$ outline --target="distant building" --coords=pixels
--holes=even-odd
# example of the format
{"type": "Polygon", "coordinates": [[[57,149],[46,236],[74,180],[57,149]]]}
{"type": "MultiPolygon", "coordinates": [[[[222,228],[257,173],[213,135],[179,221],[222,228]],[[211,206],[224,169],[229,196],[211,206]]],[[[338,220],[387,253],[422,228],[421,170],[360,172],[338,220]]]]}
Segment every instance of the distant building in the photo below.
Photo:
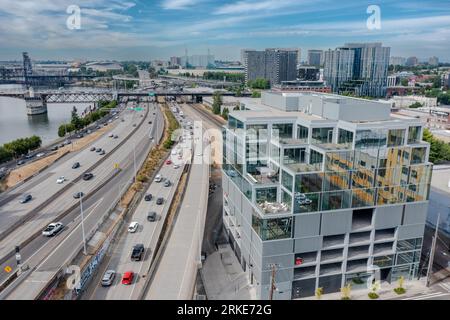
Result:
{"type": "Polygon", "coordinates": [[[386,92],[388,68],[390,52],[390,47],[383,47],[381,43],[349,43],[344,46],[336,49],[325,52],[324,61],[324,79],[333,87],[333,92],[342,93],[352,93],[358,96],[384,96],[386,92]]]}
{"type": "Polygon", "coordinates": [[[393,103],[393,107],[398,108],[407,108],[415,103],[419,103],[424,107],[430,108],[431,107],[436,107],[437,105],[437,98],[421,96],[413,95],[410,95],[406,96],[396,96],[392,97],[390,101],[393,103]]]}
{"type": "Polygon", "coordinates": [[[188,66],[196,68],[206,68],[210,66],[214,65],[215,58],[214,55],[209,54],[211,55],[197,55],[187,56],[181,57],[180,62],[181,66],[185,67],[188,66]]]}
{"type": "Polygon", "coordinates": [[[407,60],[403,57],[393,56],[394,57],[390,57],[390,61],[389,64],[392,65],[396,66],[396,65],[400,66],[404,66],[406,61],[407,60]]]}
{"type": "Polygon", "coordinates": [[[123,68],[120,64],[116,62],[111,62],[105,61],[103,62],[92,62],[88,63],[85,65],[86,69],[92,69],[93,71],[97,71],[104,72],[114,70],[123,70],[123,68]]]}
{"type": "Polygon", "coordinates": [[[446,89],[450,89],[450,73],[446,72],[448,73],[443,74],[442,77],[442,86],[446,89]]]}
{"type": "Polygon", "coordinates": [[[172,56],[174,57],[170,57],[170,65],[173,66],[181,66],[181,59],[180,57],[172,56]]]}
{"type": "Polygon", "coordinates": [[[431,57],[430,57],[428,61],[428,64],[431,66],[438,66],[439,64],[439,58],[435,56],[431,57]]]}
{"type": "Polygon", "coordinates": [[[272,91],[291,92],[314,92],[327,93],[331,93],[331,87],[326,85],[323,81],[319,81],[297,80],[291,81],[284,81],[272,87],[272,91]]]}
{"type": "Polygon", "coordinates": [[[388,75],[387,82],[387,86],[389,87],[393,87],[397,85],[398,83],[399,78],[395,75],[390,75],[389,77],[388,75]]]}
{"type": "Polygon", "coordinates": [[[244,58],[244,65],[246,77],[246,81],[249,81],[261,78],[268,80],[272,86],[284,81],[297,80],[297,69],[299,49],[270,48],[264,51],[250,50],[246,50],[243,52],[244,58]]]}
{"type": "Polygon", "coordinates": [[[308,50],[307,63],[309,64],[307,65],[319,67],[320,66],[323,64],[323,55],[324,51],[322,50],[308,50]]]}
{"type": "Polygon", "coordinates": [[[320,69],[316,67],[312,66],[300,66],[298,69],[298,79],[301,80],[314,81],[318,81],[320,76],[320,69]]]}
{"type": "Polygon", "coordinates": [[[419,63],[418,58],[414,56],[407,58],[406,63],[405,65],[408,66],[417,66],[419,63]]]}

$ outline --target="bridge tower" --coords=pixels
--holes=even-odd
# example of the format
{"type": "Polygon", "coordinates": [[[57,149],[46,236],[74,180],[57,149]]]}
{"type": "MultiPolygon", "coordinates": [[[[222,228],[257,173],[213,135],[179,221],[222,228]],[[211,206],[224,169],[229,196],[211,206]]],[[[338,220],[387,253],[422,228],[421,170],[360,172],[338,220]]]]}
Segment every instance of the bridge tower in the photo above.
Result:
{"type": "Polygon", "coordinates": [[[33,73],[31,61],[27,52],[23,52],[23,66],[24,78],[25,84],[27,87],[28,89],[29,83],[29,78],[32,74],[33,73]]]}

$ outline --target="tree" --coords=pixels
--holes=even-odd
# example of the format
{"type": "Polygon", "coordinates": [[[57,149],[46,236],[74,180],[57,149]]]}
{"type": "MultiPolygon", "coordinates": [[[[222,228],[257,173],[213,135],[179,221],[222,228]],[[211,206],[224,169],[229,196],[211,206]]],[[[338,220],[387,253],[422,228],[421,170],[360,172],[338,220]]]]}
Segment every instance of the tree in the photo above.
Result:
{"type": "Polygon", "coordinates": [[[224,109],[223,107],[222,115],[221,115],[223,119],[228,120],[229,109],[226,107],[224,109]]]}
{"type": "Polygon", "coordinates": [[[400,80],[402,81],[400,82],[402,86],[408,86],[408,81],[409,83],[408,79],[404,78],[400,80]]]}
{"type": "Polygon", "coordinates": [[[251,97],[254,98],[261,98],[261,92],[259,91],[253,90],[252,93],[251,97]]]}
{"type": "Polygon", "coordinates": [[[214,114],[220,114],[221,107],[222,103],[222,97],[220,93],[219,92],[215,92],[213,96],[213,102],[212,109],[214,114]]]}
{"type": "Polygon", "coordinates": [[[423,104],[419,102],[416,102],[412,104],[407,108],[419,108],[423,106],[423,104]]]}
{"type": "Polygon", "coordinates": [[[426,127],[424,130],[423,136],[423,140],[429,143],[430,143],[430,151],[429,160],[434,163],[439,163],[445,161],[450,161],[450,145],[447,143],[434,137],[430,131],[426,127]]]}
{"type": "Polygon", "coordinates": [[[79,116],[77,112],[77,108],[74,106],[71,113],[71,123],[76,130],[83,128],[84,124],[82,120],[79,116]]]}
{"type": "Polygon", "coordinates": [[[269,89],[270,87],[270,81],[263,78],[256,78],[258,79],[248,81],[248,84],[247,82],[248,87],[255,89],[269,89]]]}

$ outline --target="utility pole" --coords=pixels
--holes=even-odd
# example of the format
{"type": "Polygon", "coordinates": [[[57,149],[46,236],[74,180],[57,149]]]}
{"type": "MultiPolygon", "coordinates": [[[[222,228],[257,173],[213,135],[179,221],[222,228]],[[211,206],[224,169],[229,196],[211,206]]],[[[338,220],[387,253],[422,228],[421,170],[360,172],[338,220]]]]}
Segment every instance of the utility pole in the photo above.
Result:
{"type": "Polygon", "coordinates": [[[428,270],[427,275],[427,281],[426,286],[429,287],[430,285],[431,280],[432,270],[434,259],[436,243],[438,236],[439,225],[440,217],[440,213],[438,213],[438,217],[437,219],[435,231],[435,235],[433,237],[431,250],[430,254],[428,270]]]}
{"type": "Polygon", "coordinates": [[[272,264],[268,265],[270,266],[272,270],[271,273],[271,284],[269,296],[269,300],[273,300],[273,295],[275,290],[276,290],[275,280],[276,272],[276,268],[279,266],[276,264],[272,264]]]}

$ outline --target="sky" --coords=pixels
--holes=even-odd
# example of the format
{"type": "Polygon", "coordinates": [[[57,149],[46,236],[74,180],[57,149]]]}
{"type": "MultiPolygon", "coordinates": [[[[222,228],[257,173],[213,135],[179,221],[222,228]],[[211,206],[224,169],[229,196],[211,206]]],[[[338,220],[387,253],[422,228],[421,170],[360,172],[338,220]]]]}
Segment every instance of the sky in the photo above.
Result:
{"type": "Polygon", "coordinates": [[[32,59],[140,60],[167,59],[171,56],[184,56],[186,48],[189,54],[206,54],[209,50],[217,59],[238,60],[242,48],[262,49],[268,47],[297,47],[302,49],[302,60],[306,60],[306,50],[335,48],[349,42],[379,42],[391,47],[391,56],[415,56],[423,60],[436,55],[441,61],[450,62],[450,0],[390,0],[380,1],[348,0],[343,1],[329,0],[104,0],[0,0],[0,60],[21,59],[21,51],[28,51],[32,59]],[[378,5],[380,14],[379,29],[368,28],[367,21],[375,12],[367,10],[372,3],[378,5]],[[80,10],[80,28],[68,28],[67,20],[73,21],[70,6],[77,6],[80,10]]]}

